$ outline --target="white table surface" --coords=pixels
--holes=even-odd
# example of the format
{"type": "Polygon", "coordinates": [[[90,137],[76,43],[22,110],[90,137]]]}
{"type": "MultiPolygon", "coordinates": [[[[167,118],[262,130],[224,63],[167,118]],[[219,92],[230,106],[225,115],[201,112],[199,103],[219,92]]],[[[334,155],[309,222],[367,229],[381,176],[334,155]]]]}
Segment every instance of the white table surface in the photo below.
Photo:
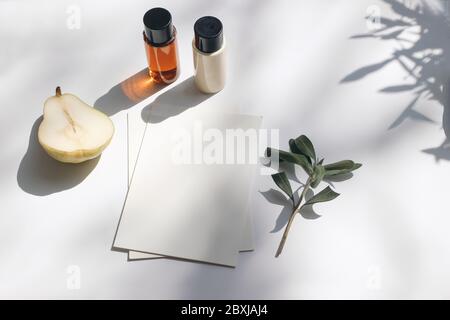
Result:
{"type": "Polygon", "coordinates": [[[450,150],[440,146],[445,139],[446,119],[439,90],[450,68],[442,58],[449,58],[450,29],[434,0],[432,12],[412,13],[400,5],[392,7],[388,1],[367,0],[275,1],[132,1],[3,1],[0,6],[0,297],[5,298],[301,298],[450,298],[450,150]],[[191,45],[193,22],[202,15],[216,15],[223,20],[229,50],[230,76],[226,89],[204,102],[224,108],[264,116],[264,128],[279,129],[282,147],[287,147],[287,139],[305,133],[312,139],[320,153],[330,161],[350,158],[365,164],[351,180],[334,184],[341,197],[329,203],[317,205],[318,219],[297,217],[282,256],[274,259],[285,216],[278,217],[283,208],[276,192],[261,193],[275,187],[269,176],[258,176],[252,193],[251,209],[254,219],[255,252],[241,254],[236,269],[169,260],[127,262],[124,253],[112,251],[111,247],[127,186],[126,159],[126,109],[144,107],[191,76],[193,71],[191,45]],[[35,134],[44,101],[58,85],[91,104],[107,101],[109,107],[101,106],[114,120],[116,133],[111,145],[97,162],[70,169],[49,160],[36,143],[35,134]],[[116,85],[146,67],[142,38],[142,14],[152,6],[163,6],[171,10],[177,30],[182,72],[178,81],[136,105],[120,101],[116,85]],[[350,37],[370,32],[364,16],[377,10],[389,19],[380,22],[400,21],[399,15],[417,15],[412,27],[400,34],[389,34],[397,29],[386,30],[383,37],[350,37]],[[81,10],[79,30],[66,25],[74,9],[72,5],[81,10]],[[80,288],[69,285],[79,270],[80,288]],[[407,106],[418,96],[412,108],[407,106]]]}

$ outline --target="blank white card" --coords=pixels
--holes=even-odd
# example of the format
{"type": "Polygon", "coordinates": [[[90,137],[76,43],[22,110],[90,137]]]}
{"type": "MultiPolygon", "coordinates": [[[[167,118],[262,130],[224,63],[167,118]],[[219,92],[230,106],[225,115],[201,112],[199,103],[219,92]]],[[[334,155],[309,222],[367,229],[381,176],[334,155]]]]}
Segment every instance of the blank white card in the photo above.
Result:
{"type": "MultiPolygon", "coordinates": [[[[142,119],[141,110],[139,109],[132,109],[127,113],[128,147],[128,185],[130,185],[135,166],[138,159],[139,152],[145,131],[146,127],[146,122],[142,119]]],[[[239,249],[241,252],[254,250],[252,231],[252,218],[249,209],[247,208],[244,228],[239,249]]],[[[137,260],[150,259],[163,258],[164,256],[134,251],[128,251],[128,260],[137,260]]]]}
{"type": "MultiPolygon", "coordinates": [[[[211,164],[211,157],[205,162],[202,156],[209,153],[198,152],[199,148],[207,150],[211,143],[218,141],[210,138],[222,136],[224,146],[227,141],[226,129],[253,129],[256,133],[261,121],[260,117],[232,114],[220,114],[201,111],[194,108],[159,122],[148,124],[124,208],[114,244],[115,247],[124,249],[231,266],[235,266],[242,235],[250,189],[257,163],[233,164],[211,164]],[[191,140],[190,148],[186,148],[186,138],[191,140]]],[[[238,148],[236,152],[247,152],[238,148]]]]}

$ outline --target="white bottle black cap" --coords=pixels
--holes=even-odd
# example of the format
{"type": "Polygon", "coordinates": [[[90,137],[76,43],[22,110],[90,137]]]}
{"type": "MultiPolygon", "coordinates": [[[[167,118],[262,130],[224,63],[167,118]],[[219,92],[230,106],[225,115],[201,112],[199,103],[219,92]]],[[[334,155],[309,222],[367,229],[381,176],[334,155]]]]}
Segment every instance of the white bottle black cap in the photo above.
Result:
{"type": "Polygon", "coordinates": [[[144,14],[143,20],[145,28],[145,34],[148,40],[152,45],[157,46],[163,46],[172,40],[174,35],[172,21],[172,17],[169,11],[163,8],[158,7],[149,10],[144,14]]]}
{"type": "Polygon", "coordinates": [[[218,18],[211,16],[200,17],[195,23],[194,26],[195,40],[195,44],[196,48],[202,52],[207,53],[212,53],[217,51],[222,48],[223,42],[223,27],[221,22],[218,18]]]}

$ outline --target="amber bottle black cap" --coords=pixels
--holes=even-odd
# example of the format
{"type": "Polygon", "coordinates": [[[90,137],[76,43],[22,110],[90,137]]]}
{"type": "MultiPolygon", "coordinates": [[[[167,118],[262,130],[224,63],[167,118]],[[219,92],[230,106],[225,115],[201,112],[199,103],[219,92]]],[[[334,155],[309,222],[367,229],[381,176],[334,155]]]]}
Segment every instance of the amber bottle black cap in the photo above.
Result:
{"type": "Polygon", "coordinates": [[[149,42],[153,45],[157,46],[161,46],[171,41],[173,37],[173,32],[172,17],[169,11],[163,8],[158,7],[150,9],[146,12],[143,18],[143,22],[145,27],[145,34],[149,42]]]}
{"type": "Polygon", "coordinates": [[[212,53],[217,51],[222,48],[223,42],[223,27],[221,22],[218,18],[211,16],[205,16],[200,18],[195,22],[194,26],[195,40],[195,44],[196,48],[202,52],[207,53],[212,53]]]}

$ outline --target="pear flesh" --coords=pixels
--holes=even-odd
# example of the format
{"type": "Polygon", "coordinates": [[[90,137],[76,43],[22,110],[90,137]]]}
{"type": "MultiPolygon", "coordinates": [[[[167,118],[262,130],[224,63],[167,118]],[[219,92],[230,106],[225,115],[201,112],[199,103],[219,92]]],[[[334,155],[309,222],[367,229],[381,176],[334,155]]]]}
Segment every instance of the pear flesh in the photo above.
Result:
{"type": "Polygon", "coordinates": [[[61,94],[61,89],[57,87],[55,96],[49,97],[44,104],[44,111],[43,120],[39,127],[38,134],[38,139],[40,144],[51,157],[59,161],[69,163],[80,163],[98,157],[109,144],[114,133],[114,125],[108,116],[85,103],[76,96],[69,93],[61,94]]]}

